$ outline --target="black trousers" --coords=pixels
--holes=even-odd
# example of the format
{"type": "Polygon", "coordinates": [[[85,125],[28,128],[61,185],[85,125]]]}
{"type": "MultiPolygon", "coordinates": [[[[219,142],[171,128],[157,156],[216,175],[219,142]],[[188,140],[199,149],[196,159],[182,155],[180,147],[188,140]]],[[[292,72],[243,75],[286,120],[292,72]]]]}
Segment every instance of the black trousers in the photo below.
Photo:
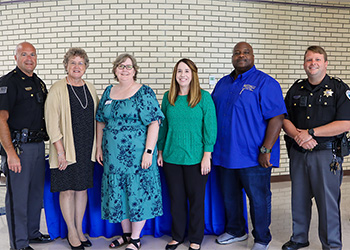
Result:
{"type": "Polygon", "coordinates": [[[168,187],[171,204],[172,226],[172,238],[179,242],[183,242],[185,235],[187,220],[187,199],[189,202],[189,223],[188,238],[191,243],[201,244],[204,234],[205,223],[204,222],[204,209],[205,189],[206,183],[208,179],[208,175],[201,175],[201,164],[189,165],[177,165],[164,162],[164,171],[168,187]]]}
{"type": "Polygon", "coordinates": [[[40,236],[40,219],[42,207],[44,187],[45,169],[45,147],[43,142],[38,143],[28,143],[22,145],[23,153],[19,156],[22,168],[21,173],[15,173],[9,170],[6,165],[5,170],[7,177],[7,189],[5,201],[6,205],[6,215],[8,226],[11,248],[18,249],[26,247],[29,245],[29,240],[40,236]]]}

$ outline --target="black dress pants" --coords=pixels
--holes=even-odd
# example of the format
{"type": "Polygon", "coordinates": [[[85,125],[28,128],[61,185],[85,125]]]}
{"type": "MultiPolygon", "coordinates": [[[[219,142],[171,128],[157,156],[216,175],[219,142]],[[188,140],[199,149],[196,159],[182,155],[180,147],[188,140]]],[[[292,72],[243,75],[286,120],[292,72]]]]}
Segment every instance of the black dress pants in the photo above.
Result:
{"type": "Polygon", "coordinates": [[[177,165],[164,162],[164,171],[168,187],[171,204],[172,226],[172,238],[179,242],[183,242],[185,235],[187,220],[187,199],[189,202],[189,223],[188,238],[191,243],[201,244],[204,234],[205,223],[204,222],[204,209],[205,189],[206,183],[208,179],[208,175],[201,175],[201,164],[189,165],[177,165]]]}

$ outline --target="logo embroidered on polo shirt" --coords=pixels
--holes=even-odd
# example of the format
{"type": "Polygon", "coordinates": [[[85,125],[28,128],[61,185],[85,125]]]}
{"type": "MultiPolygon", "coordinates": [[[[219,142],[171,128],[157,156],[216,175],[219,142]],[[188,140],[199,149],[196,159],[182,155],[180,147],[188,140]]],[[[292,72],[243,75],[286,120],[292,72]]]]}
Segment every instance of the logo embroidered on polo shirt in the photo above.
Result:
{"type": "Polygon", "coordinates": [[[239,94],[240,94],[245,90],[246,90],[252,91],[257,87],[249,84],[244,84],[242,89],[239,94]]]}

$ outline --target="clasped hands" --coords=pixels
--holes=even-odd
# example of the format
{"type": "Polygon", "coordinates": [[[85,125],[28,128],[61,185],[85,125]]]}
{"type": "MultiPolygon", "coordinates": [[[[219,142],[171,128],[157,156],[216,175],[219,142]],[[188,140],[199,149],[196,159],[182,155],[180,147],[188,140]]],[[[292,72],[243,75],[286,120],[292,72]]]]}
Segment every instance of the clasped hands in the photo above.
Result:
{"type": "Polygon", "coordinates": [[[298,145],[303,148],[307,150],[311,150],[318,144],[316,140],[309,134],[307,130],[297,128],[297,130],[298,134],[293,138],[298,145]]]}

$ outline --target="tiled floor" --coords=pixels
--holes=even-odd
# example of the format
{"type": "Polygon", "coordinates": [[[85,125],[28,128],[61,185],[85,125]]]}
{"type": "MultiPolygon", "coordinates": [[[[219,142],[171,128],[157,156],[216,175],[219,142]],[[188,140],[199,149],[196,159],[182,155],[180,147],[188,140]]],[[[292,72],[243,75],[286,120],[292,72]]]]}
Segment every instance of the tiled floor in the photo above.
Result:
{"type": "MultiPolygon", "coordinates": [[[[284,242],[288,241],[291,234],[290,192],[290,182],[282,182],[278,183],[272,183],[272,219],[271,230],[273,239],[270,245],[270,250],[275,250],[280,249],[284,242]]],[[[350,249],[350,176],[345,176],[342,187],[342,202],[341,206],[342,214],[343,244],[343,250],[350,249]]],[[[245,241],[228,245],[222,246],[215,243],[216,236],[205,236],[202,246],[202,250],[226,250],[230,249],[241,250],[247,250],[251,248],[253,244],[253,238],[251,236],[245,241]]],[[[142,239],[142,250],[162,250],[170,239],[169,235],[159,238],[155,238],[151,236],[144,236],[142,239]]],[[[313,217],[310,230],[310,246],[302,249],[309,250],[322,249],[318,239],[317,226],[317,212],[314,205],[313,212],[313,217]]],[[[53,242],[46,244],[32,244],[32,247],[37,250],[60,250],[69,249],[67,241],[59,238],[53,242]]],[[[3,214],[0,218],[0,250],[9,249],[7,226],[5,217],[3,214]]],[[[103,237],[91,238],[93,245],[89,250],[98,249],[108,249],[108,245],[111,240],[103,237]]],[[[0,182],[0,207],[4,207],[4,196],[6,187],[0,182]]],[[[179,250],[187,250],[190,243],[186,242],[177,248],[179,250]]],[[[43,215],[41,232],[47,232],[44,219],[43,215]]],[[[124,246],[118,249],[125,249],[124,246]]]]}

